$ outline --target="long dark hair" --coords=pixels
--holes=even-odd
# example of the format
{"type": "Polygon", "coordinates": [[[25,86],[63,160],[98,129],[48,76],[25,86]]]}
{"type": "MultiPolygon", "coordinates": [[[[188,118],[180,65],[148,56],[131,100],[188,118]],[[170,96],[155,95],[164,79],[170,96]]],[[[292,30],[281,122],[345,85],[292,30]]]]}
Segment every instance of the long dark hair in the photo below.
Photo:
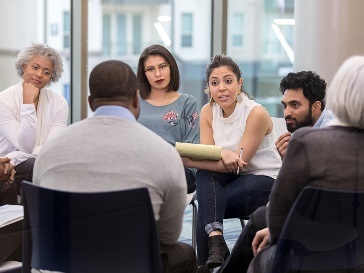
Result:
{"type": "Polygon", "coordinates": [[[149,97],[151,90],[151,86],[145,74],[145,69],[144,64],[147,58],[152,55],[159,55],[163,57],[167,62],[170,66],[170,82],[167,88],[167,92],[174,91],[178,91],[180,84],[180,77],[178,67],[176,62],[172,54],[164,47],[158,44],[154,44],[144,49],[140,56],[138,63],[137,74],[138,84],[138,88],[140,92],[140,96],[144,99],[146,99],[149,97]]]}

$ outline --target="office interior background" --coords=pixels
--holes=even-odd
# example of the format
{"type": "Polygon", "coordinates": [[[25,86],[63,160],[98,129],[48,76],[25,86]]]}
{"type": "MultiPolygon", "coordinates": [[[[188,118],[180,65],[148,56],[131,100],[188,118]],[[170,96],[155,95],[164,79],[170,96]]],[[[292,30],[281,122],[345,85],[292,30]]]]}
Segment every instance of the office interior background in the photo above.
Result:
{"type": "Polygon", "coordinates": [[[230,55],[241,67],[245,90],[257,101],[264,105],[273,117],[282,117],[283,111],[280,101],[279,81],[290,71],[313,70],[322,76],[329,83],[335,72],[348,56],[364,53],[364,33],[361,28],[364,23],[364,0],[358,0],[106,0],[0,0],[0,17],[2,21],[0,28],[0,64],[2,68],[0,75],[0,91],[17,83],[20,79],[16,74],[14,63],[19,50],[33,42],[46,43],[59,51],[64,60],[64,72],[59,82],[50,86],[52,90],[64,96],[69,102],[71,111],[70,124],[93,114],[87,106],[88,86],[88,75],[95,65],[103,61],[113,59],[125,61],[136,71],[138,59],[143,49],[152,44],[161,44],[168,48],[174,55],[179,66],[181,77],[180,92],[194,95],[200,108],[208,101],[204,92],[205,82],[205,69],[212,56],[219,54],[230,55]]]}

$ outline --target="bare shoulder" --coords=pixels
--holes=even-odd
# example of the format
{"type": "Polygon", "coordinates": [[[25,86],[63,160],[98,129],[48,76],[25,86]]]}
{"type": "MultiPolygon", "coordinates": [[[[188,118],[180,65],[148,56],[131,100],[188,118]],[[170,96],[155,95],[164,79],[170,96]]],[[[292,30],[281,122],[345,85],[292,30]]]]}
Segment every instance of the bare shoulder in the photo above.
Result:
{"type": "Polygon", "coordinates": [[[212,118],[212,108],[210,103],[208,103],[204,105],[201,109],[201,113],[200,115],[201,119],[211,120],[212,118]]]}
{"type": "Polygon", "coordinates": [[[247,122],[247,126],[249,127],[256,128],[260,128],[266,132],[266,134],[270,133],[271,132],[273,128],[273,124],[270,116],[268,112],[265,108],[260,106],[255,106],[251,111],[248,117],[247,122]]]}
{"type": "Polygon", "coordinates": [[[253,117],[254,119],[265,120],[270,120],[270,115],[266,109],[267,108],[265,108],[261,106],[255,106],[251,111],[249,115],[249,117],[253,117]]]}
{"type": "Polygon", "coordinates": [[[208,111],[211,112],[212,110],[211,104],[210,103],[206,103],[201,109],[201,113],[204,112],[208,111]]]}

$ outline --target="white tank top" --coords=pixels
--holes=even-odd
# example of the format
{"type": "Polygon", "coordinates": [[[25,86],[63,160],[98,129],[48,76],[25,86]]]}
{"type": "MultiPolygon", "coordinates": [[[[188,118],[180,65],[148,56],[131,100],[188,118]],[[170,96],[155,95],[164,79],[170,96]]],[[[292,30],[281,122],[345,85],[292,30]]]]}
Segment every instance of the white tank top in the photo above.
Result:
{"type": "MultiPolygon", "coordinates": [[[[212,107],[212,121],[213,137],[216,145],[222,146],[225,149],[236,151],[245,131],[246,121],[252,109],[257,106],[261,107],[263,106],[250,99],[245,95],[242,95],[243,99],[241,102],[237,102],[234,112],[227,118],[223,118],[222,109],[218,104],[214,103],[212,107]]],[[[276,135],[272,129],[272,132],[265,136],[256,153],[248,164],[244,168],[241,173],[246,174],[266,175],[275,179],[281,166],[281,159],[275,145],[276,135]]]]}

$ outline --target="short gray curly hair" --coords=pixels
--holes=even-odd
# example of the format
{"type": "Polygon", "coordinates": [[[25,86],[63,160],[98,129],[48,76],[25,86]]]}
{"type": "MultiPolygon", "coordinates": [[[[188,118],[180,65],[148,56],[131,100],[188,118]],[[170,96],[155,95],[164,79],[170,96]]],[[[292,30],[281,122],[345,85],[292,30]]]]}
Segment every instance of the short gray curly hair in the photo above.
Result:
{"type": "Polygon", "coordinates": [[[32,43],[31,45],[22,49],[19,53],[15,62],[15,66],[18,74],[22,78],[24,73],[22,68],[32,59],[37,56],[42,56],[48,58],[51,62],[53,66],[53,73],[50,82],[54,83],[58,81],[62,75],[63,69],[63,62],[62,58],[58,52],[53,48],[47,45],[39,43],[32,43]]]}

